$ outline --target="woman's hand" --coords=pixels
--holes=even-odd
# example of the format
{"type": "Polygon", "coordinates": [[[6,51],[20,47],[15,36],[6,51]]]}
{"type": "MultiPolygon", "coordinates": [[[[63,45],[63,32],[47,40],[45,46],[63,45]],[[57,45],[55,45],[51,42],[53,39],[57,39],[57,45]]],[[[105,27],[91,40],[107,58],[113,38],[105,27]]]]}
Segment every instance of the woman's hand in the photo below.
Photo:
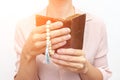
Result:
{"type": "Polygon", "coordinates": [[[86,73],[88,71],[86,58],[85,57],[85,53],[81,50],[69,48],[70,49],[58,49],[56,55],[55,53],[52,57],[52,61],[56,64],[59,65],[64,68],[65,68],[77,73],[86,73]]]}
{"type": "MultiPolygon", "coordinates": [[[[24,46],[24,47],[22,52],[24,56],[24,53],[28,58],[31,57],[29,58],[33,57],[33,58],[42,53],[44,53],[46,45],[46,26],[44,25],[42,26],[40,26],[33,29],[28,38],[24,46]]],[[[70,29],[68,28],[60,28],[64,25],[63,24],[62,22],[54,22],[56,23],[51,23],[50,26],[50,38],[51,36],[52,49],[55,49],[61,47],[66,44],[66,40],[69,40],[71,37],[69,33],[70,33],[70,29]]]]}

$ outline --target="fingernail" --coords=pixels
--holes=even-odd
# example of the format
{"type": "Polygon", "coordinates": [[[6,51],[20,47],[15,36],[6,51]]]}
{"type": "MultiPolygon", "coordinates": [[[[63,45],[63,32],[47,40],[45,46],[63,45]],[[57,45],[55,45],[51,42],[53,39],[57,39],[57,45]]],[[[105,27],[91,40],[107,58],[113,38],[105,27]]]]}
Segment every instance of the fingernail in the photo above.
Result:
{"type": "Polygon", "coordinates": [[[63,24],[61,21],[59,21],[55,24],[57,24],[57,26],[61,26],[62,28],[63,24]]]}
{"type": "Polygon", "coordinates": [[[63,53],[63,50],[62,49],[58,49],[57,52],[59,53],[63,53]]]}
{"type": "Polygon", "coordinates": [[[67,38],[70,39],[71,37],[70,33],[68,36],[67,34],[67,38]]]}
{"type": "Polygon", "coordinates": [[[65,28],[66,32],[70,32],[71,30],[69,28],[65,28]]]}
{"type": "Polygon", "coordinates": [[[81,68],[85,67],[83,66],[85,65],[81,64],[81,68]]]}

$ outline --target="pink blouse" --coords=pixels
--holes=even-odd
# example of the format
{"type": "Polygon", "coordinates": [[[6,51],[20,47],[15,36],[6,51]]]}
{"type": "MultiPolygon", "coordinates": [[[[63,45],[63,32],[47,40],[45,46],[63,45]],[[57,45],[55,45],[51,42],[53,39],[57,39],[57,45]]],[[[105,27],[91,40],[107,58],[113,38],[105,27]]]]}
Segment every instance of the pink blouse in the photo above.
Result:
{"type": "MultiPolygon", "coordinates": [[[[106,32],[105,25],[102,20],[98,19],[100,18],[95,17],[90,14],[86,13],[86,19],[85,30],[84,37],[83,50],[85,51],[87,60],[94,66],[100,70],[102,72],[104,80],[109,80],[107,79],[111,76],[111,72],[108,67],[107,56],[108,48],[107,41],[107,37],[106,32]]],[[[46,64],[44,63],[45,59],[44,55],[41,54],[36,57],[36,60],[39,67],[39,74],[40,80],[81,80],[79,76],[79,74],[63,69],[60,67],[53,64],[55,63],[46,64]]],[[[17,54],[18,59],[17,62],[16,67],[17,65],[16,70],[15,72],[17,73],[19,66],[20,54],[23,46],[28,36],[31,31],[35,26],[35,22],[34,24],[35,19],[35,15],[33,15],[23,20],[17,24],[17,26],[15,36],[15,50],[17,54]]],[[[46,8],[39,13],[37,14],[44,15],[45,17],[46,13],[46,8]]],[[[79,9],[75,9],[75,12],[78,13],[82,14],[83,12],[82,13],[79,9]]]]}

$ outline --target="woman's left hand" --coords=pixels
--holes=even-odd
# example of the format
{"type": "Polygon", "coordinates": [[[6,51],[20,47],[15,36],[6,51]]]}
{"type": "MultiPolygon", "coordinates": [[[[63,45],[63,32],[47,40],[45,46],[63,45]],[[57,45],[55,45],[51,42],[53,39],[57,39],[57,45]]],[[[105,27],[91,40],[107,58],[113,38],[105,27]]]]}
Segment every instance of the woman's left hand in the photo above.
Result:
{"type": "Polygon", "coordinates": [[[78,73],[86,73],[88,71],[87,62],[86,57],[85,59],[85,54],[82,50],[69,48],[70,49],[58,49],[56,54],[52,55],[51,58],[52,56],[52,61],[56,64],[62,66],[62,67],[70,70],[71,71],[78,73]]]}

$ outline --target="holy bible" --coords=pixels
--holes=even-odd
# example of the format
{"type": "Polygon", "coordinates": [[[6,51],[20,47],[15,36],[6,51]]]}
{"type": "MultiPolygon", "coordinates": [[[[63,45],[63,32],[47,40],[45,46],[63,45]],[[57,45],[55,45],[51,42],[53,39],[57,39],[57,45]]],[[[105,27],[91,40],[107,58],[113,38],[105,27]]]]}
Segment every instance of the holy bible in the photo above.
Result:
{"type": "Polygon", "coordinates": [[[61,48],[67,48],[82,49],[83,47],[84,32],[85,26],[86,14],[81,14],[83,15],[77,14],[74,15],[70,16],[65,19],[61,19],[49,17],[40,15],[36,15],[36,26],[38,26],[45,25],[48,20],[50,20],[52,23],[58,21],[62,21],[63,23],[63,27],[69,27],[71,30],[71,34],[70,32],[71,36],[71,39],[66,42],[68,43],[61,48]]]}

